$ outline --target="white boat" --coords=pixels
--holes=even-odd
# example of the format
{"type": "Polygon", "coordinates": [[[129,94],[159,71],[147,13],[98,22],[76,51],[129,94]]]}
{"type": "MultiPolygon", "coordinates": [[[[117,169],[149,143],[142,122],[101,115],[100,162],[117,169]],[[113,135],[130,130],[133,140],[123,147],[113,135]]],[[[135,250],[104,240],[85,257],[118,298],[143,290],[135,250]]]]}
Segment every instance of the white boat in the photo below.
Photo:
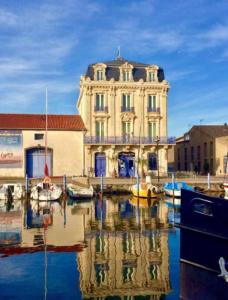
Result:
{"type": "Polygon", "coordinates": [[[181,182],[168,182],[164,184],[164,190],[166,195],[172,197],[180,197],[181,195],[181,189],[183,188],[189,190],[193,190],[193,187],[190,186],[185,183],[187,182],[183,182],[183,181],[181,182]]]}
{"type": "Polygon", "coordinates": [[[67,185],[67,192],[69,196],[73,199],[77,199],[92,198],[94,193],[94,190],[91,184],[89,187],[78,186],[70,183],[70,184],[67,185]]]}
{"type": "Polygon", "coordinates": [[[8,194],[8,193],[12,193],[11,194],[14,200],[18,200],[22,198],[24,194],[23,189],[23,188],[22,184],[16,183],[7,183],[0,186],[0,199],[3,200],[7,200],[8,194]]]}
{"type": "Polygon", "coordinates": [[[49,172],[47,162],[47,141],[48,125],[47,104],[47,88],[46,91],[46,116],[45,143],[45,155],[44,176],[44,180],[36,185],[31,189],[31,193],[30,195],[32,199],[42,201],[49,201],[56,200],[60,199],[60,198],[62,194],[62,189],[58,186],[55,184],[51,182],[51,178],[49,176],[49,172]]]}
{"type": "Polygon", "coordinates": [[[226,182],[224,182],[223,185],[225,193],[225,196],[228,197],[228,181],[226,182]]]}
{"type": "Polygon", "coordinates": [[[61,195],[62,195],[62,191],[61,187],[57,186],[56,184],[52,183],[50,177],[45,177],[43,182],[41,182],[36,185],[32,187],[30,196],[31,198],[32,199],[42,201],[54,201],[60,199],[61,195]]]}

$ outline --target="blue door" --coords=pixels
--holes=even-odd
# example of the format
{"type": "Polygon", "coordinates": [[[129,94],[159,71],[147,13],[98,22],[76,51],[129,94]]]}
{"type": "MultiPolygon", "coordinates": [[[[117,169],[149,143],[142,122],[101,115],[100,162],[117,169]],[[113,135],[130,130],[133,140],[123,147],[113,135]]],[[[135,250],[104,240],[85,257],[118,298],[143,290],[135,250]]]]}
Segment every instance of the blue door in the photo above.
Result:
{"type": "Polygon", "coordinates": [[[135,164],[134,162],[135,158],[135,154],[130,152],[121,152],[119,155],[119,165],[118,163],[119,175],[121,177],[131,177],[135,176],[135,164]]]}
{"type": "MultiPolygon", "coordinates": [[[[40,178],[44,177],[45,157],[45,149],[43,148],[33,148],[26,151],[26,174],[27,174],[29,178],[40,178]]],[[[49,176],[52,176],[52,153],[49,149],[48,151],[47,156],[47,163],[49,172],[49,176]]]]}
{"type": "Polygon", "coordinates": [[[157,155],[154,153],[149,153],[148,158],[148,169],[151,170],[157,170],[157,155]]]}
{"type": "Polygon", "coordinates": [[[104,153],[96,153],[95,156],[95,176],[98,177],[105,176],[106,174],[106,158],[104,153]]]}

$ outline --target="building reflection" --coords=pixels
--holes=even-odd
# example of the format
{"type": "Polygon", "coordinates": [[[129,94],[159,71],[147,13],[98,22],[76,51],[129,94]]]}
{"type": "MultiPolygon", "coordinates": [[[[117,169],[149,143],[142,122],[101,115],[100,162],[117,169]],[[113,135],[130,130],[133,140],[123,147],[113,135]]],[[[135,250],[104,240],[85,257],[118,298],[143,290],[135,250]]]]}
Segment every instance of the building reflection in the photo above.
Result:
{"type": "Polygon", "coordinates": [[[168,209],[166,204],[162,201],[155,201],[139,200],[134,198],[126,201],[117,201],[109,199],[97,199],[88,216],[85,223],[85,236],[87,243],[87,248],[82,252],[78,254],[78,266],[80,273],[80,285],[83,298],[98,299],[104,299],[108,296],[115,296],[119,299],[133,299],[134,296],[147,296],[147,299],[161,299],[162,296],[170,292],[169,271],[168,229],[168,209]]]}

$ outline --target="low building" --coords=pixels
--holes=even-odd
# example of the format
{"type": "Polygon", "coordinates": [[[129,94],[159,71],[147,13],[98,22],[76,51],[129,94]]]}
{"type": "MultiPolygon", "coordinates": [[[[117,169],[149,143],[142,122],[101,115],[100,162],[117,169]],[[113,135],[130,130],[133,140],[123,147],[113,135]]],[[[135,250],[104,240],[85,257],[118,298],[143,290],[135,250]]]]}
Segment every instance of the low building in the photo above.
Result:
{"type": "Polygon", "coordinates": [[[129,61],[118,56],[115,60],[105,62],[101,62],[89,65],[85,75],[81,76],[80,87],[80,94],[77,103],[78,110],[85,124],[87,130],[84,142],[85,146],[86,168],[87,174],[94,176],[110,176],[131,177],[151,171],[157,174],[158,170],[163,174],[167,174],[167,158],[168,148],[174,143],[174,139],[168,138],[167,125],[167,96],[169,88],[169,84],[165,79],[163,69],[156,65],[152,65],[136,62],[129,61]]]}
{"type": "Polygon", "coordinates": [[[175,171],[188,171],[195,172],[201,174],[206,174],[209,172],[213,175],[224,175],[227,171],[228,135],[228,128],[227,124],[222,125],[200,125],[194,126],[186,133],[182,136],[176,139],[175,152],[175,171]]]}
{"type": "Polygon", "coordinates": [[[30,177],[44,177],[45,158],[47,162],[50,176],[62,176],[65,174],[68,176],[79,175],[83,175],[84,163],[83,140],[85,129],[84,123],[79,115],[47,115],[47,147],[45,148],[46,132],[46,115],[38,114],[0,114],[0,177],[24,177],[26,174],[30,177]],[[46,154],[44,149],[47,149],[46,154]]]}

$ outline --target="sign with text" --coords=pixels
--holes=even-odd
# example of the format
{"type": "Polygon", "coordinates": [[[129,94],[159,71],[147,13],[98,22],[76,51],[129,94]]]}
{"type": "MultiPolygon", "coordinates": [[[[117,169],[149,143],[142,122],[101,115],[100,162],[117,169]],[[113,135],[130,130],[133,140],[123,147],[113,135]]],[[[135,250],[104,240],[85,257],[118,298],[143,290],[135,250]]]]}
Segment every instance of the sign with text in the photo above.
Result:
{"type": "Polygon", "coordinates": [[[0,168],[18,168],[22,167],[23,156],[22,137],[22,132],[20,131],[0,131],[0,168]]]}

